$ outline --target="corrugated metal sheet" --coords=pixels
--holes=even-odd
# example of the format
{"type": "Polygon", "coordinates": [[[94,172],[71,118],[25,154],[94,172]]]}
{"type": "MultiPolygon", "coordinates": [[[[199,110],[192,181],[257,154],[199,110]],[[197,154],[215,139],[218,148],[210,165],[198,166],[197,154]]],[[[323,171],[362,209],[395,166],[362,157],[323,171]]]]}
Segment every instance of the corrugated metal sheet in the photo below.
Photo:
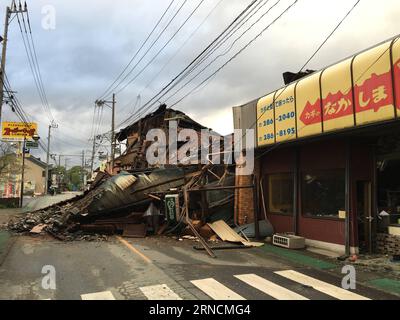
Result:
{"type": "MultiPolygon", "coordinates": [[[[254,129],[254,146],[258,142],[256,141],[257,137],[257,117],[256,119],[257,109],[256,111],[258,99],[256,99],[246,104],[239,106],[233,107],[234,129],[254,129]]],[[[243,142],[243,147],[246,147],[246,138],[243,142]]]]}
{"type": "Polygon", "coordinates": [[[185,173],[187,174],[196,171],[198,167],[190,167],[185,170],[181,168],[167,168],[154,170],[150,173],[138,173],[134,175],[124,172],[111,178],[99,187],[99,194],[96,200],[91,203],[88,208],[89,215],[99,214],[108,211],[121,209],[142,201],[150,200],[146,193],[158,191],[166,191],[171,188],[181,187],[185,182],[185,173]]]}

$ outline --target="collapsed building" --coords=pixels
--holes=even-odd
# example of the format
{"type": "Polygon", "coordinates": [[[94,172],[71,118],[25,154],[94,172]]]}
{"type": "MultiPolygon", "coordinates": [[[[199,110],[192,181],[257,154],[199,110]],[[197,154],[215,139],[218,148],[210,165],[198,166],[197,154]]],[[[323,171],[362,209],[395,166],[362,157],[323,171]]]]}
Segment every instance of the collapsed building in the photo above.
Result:
{"type": "MultiPolygon", "coordinates": [[[[120,234],[129,237],[143,237],[149,234],[168,234],[173,233],[191,235],[200,239],[211,255],[213,254],[203,238],[209,239],[216,234],[211,224],[222,221],[229,224],[222,224],[225,229],[236,225],[234,200],[235,194],[235,163],[230,163],[213,163],[214,155],[223,156],[232,151],[232,139],[218,134],[196,122],[182,112],[161,105],[156,111],[144,117],[118,132],[115,138],[121,143],[125,141],[126,147],[120,156],[106,166],[105,170],[96,170],[96,175],[88,191],[72,200],[28,214],[25,218],[9,222],[8,228],[14,231],[40,233],[44,230],[60,240],[91,239],[90,234],[99,234],[103,235],[120,234]],[[155,138],[148,134],[154,128],[164,135],[165,145],[161,145],[160,137],[155,138]],[[196,143],[188,145],[190,135],[195,136],[196,143]],[[156,161],[150,161],[149,155],[155,156],[156,161]],[[159,147],[151,149],[154,143],[159,147]]],[[[244,244],[252,244],[245,239],[244,244]]],[[[234,157],[228,156],[231,162],[234,157]]],[[[248,189],[255,187],[249,184],[248,189]]]]}

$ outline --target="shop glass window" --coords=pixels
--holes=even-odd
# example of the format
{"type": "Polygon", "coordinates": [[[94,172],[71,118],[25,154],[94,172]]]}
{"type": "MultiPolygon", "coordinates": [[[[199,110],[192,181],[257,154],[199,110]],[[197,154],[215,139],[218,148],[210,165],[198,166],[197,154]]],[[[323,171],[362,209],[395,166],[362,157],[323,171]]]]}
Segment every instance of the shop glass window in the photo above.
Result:
{"type": "Polygon", "coordinates": [[[268,175],[268,193],[269,195],[268,200],[268,211],[272,213],[289,214],[293,213],[294,182],[293,173],[281,173],[275,174],[268,175]]]}
{"type": "Polygon", "coordinates": [[[301,193],[302,211],[304,215],[319,217],[339,217],[339,211],[344,211],[345,207],[345,173],[344,169],[339,169],[337,170],[331,170],[314,172],[314,171],[302,173],[302,188],[301,193]]]}

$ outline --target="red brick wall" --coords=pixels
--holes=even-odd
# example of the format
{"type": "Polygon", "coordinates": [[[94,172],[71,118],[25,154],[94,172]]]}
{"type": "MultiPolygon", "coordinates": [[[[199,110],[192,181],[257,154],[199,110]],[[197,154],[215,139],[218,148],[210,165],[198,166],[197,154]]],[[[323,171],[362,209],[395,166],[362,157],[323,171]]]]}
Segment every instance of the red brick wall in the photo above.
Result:
{"type": "MultiPolygon", "coordinates": [[[[254,201],[253,197],[254,189],[252,188],[247,188],[245,189],[236,189],[235,192],[235,204],[234,202],[235,214],[234,212],[235,222],[239,225],[241,225],[254,222],[254,201]]],[[[248,186],[253,184],[253,175],[238,175],[239,168],[236,171],[235,186],[248,186]]],[[[255,159],[254,168],[254,173],[258,178],[260,175],[260,161],[257,159],[255,159]]],[[[259,192],[259,186],[258,180],[256,181],[257,185],[258,199],[260,199],[259,192]]],[[[259,213],[259,217],[263,217],[263,215],[260,211],[260,200],[258,209],[259,213]]]]}
{"type": "MultiPolygon", "coordinates": [[[[236,207],[235,205],[236,212],[235,217],[236,215],[236,224],[241,225],[248,223],[254,222],[254,206],[253,193],[253,189],[237,189],[235,192],[236,207]]],[[[253,182],[252,176],[248,176],[236,175],[236,186],[244,186],[251,185],[253,182]]]]}

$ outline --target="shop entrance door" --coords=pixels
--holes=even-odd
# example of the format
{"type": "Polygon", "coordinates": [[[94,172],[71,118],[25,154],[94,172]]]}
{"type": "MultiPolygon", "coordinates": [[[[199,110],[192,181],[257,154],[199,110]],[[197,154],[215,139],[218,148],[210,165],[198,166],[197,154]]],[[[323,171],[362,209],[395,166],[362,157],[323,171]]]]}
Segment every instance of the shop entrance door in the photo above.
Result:
{"type": "Polygon", "coordinates": [[[357,206],[358,240],[358,244],[360,253],[372,253],[372,234],[373,230],[372,225],[373,221],[372,212],[372,185],[370,181],[357,181],[357,206]]]}

